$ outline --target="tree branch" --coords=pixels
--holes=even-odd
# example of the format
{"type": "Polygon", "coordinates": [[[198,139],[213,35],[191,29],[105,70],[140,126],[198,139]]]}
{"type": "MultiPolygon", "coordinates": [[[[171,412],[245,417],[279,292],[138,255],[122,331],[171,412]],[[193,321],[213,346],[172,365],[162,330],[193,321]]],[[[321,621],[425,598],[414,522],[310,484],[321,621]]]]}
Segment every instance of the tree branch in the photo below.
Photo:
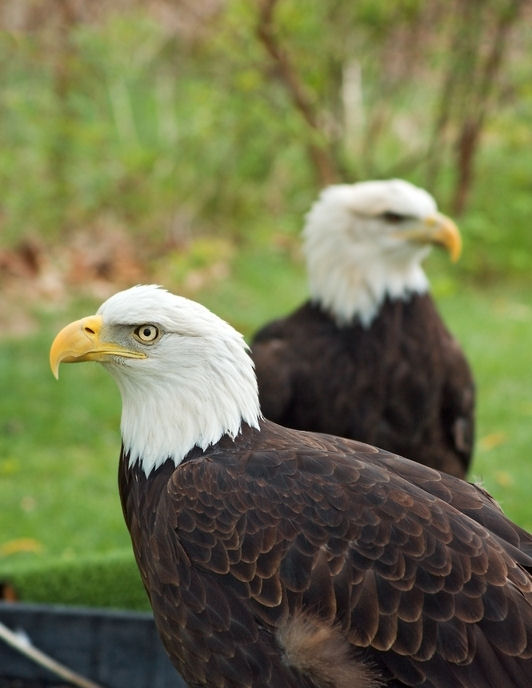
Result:
{"type": "Polygon", "coordinates": [[[465,118],[459,131],[456,143],[457,169],[458,174],[452,206],[455,213],[459,214],[464,210],[473,180],[473,172],[474,160],[488,111],[490,101],[495,85],[497,76],[505,55],[508,37],[511,27],[518,18],[522,4],[521,0],[515,0],[498,17],[490,47],[477,83],[477,87],[473,89],[471,112],[465,118]]]}
{"type": "Polygon", "coordinates": [[[337,166],[331,153],[325,146],[316,142],[316,138],[326,141],[327,137],[321,126],[317,115],[312,104],[311,98],[300,79],[287,53],[280,44],[274,30],[274,13],[278,0],[259,0],[259,13],[256,34],[275,66],[280,79],[288,92],[296,108],[311,131],[310,140],[307,144],[308,153],[316,172],[318,182],[322,186],[329,184],[337,180],[338,176],[337,166]]]}

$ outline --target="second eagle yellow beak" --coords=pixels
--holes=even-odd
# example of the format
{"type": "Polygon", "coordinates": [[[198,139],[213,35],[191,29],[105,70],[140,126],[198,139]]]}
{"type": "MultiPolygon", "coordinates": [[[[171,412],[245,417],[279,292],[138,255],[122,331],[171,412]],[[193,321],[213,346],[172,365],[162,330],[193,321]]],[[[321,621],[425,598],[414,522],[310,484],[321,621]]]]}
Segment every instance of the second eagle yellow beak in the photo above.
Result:
{"type": "Polygon", "coordinates": [[[460,256],[462,247],[462,241],[460,233],[456,224],[448,217],[440,213],[435,213],[425,218],[417,227],[400,232],[400,236],[405,239],[423,244],[435,244],[440,245],[447,249],[453,262],[456,262],[460,256]]]}

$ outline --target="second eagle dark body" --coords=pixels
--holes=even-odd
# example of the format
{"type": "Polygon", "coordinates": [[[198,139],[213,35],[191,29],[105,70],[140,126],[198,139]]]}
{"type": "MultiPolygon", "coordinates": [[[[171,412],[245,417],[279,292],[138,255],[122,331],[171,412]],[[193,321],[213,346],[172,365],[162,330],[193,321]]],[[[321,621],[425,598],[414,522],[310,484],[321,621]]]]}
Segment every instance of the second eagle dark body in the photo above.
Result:
{"type": "Polygon", "coordinates": [[[418,686],[424,688],[527,687],[532,673],[527,637],[531,627],[531,607],[522,597],[530,588],[532,538],[506,518],[488,495],[477,487],[367,445],[325,435],[295,432],[263,420],[259,431],[245,425],[235,441],[226,436],[205,451],[195,448],[177,468],[170,459],[147,477],[137,464],[128,468],[128,456],[121,456],[119,483],[124,512],[140,571],[150,598],[159,632],[173,661],[191,687],[264,688],[362,688],[418,686]]]}
{"type": "Polygon", "coordinates": [[[284,426],[344,436],[379,446],[459,477],[465,476],[471,458],[474,430],[474,385],[469,366],[460,348],[441,320],[429,294],[413,295],[407,300],[386,299],[374,321],[366,329],[357,322],[341,327],[317,305],[307,303],[285,318],[272,322],[255,335],[252,348],[258,381],[261,407],[266,417],[284,426]]]}

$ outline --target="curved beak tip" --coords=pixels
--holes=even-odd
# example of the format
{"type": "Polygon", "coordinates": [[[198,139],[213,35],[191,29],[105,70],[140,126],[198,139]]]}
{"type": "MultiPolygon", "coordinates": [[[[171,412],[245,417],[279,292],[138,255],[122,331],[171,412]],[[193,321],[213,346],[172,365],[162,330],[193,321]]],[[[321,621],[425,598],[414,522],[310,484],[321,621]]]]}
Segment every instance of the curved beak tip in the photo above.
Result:
{"type": "Polygon", "coordinates": [[[454,234],[447,245],[450,257],[452,262],[454,263],[458,261],[461,255],[462,249],[462,240],[460,234],[456,228],[456,234],[454,234]]]}
{"type": "Polygon", "coordinates": [[[61,358],[58,354],[56,345],[57,337],[53,341],[50,351],[49,358],[49,363],[51,371],[55,379],[58,380],[59,376],[59,367],[61,362],[61,358]]]}
{"type": "Polygon", "coordinates": [[[59,370],[61,362],[66,358],[61,354],[61,352],[56,344],[57,338],[53,342],[50,352],[49,359],[50,368],[53,375],[57,381],[59,377],[59,370]]]}
{"type": "Polygon", "coordinates": [[[439,244],[447,250],[450,256],[451,261],[455,262],[459,259],[462,249],[462,239],[458,228],[454,221],[448,217],[437,212],[436,214],[427,218],[426,223],[429,228],[429,238],[434,243],[439,244]]]}

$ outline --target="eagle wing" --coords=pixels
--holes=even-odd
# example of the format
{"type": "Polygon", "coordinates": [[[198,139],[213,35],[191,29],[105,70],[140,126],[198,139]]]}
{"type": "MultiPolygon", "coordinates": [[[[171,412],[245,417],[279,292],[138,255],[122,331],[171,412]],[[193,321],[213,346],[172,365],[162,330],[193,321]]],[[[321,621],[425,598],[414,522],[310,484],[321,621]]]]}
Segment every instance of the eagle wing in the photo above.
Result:
{"type": "MultiPolygon", "coordinates": [[[[165,514],[172,517],[178,542],[190,564],[186,584],[179,594],[196,610],[180,621],[188,633],[198,629],[212,651],[241,659],[236,669],[244,675],[256,658],[257,633],[282,638],[283,626],[300,613],[334,627],[367,664],[377,668],[379,676],[406,686],[529,686],[531,666],[524,660],[532,654],[528,636],[532,627],[531,582],[527,567],[532,567],[531,538],[508,520],[487,494],[472,485],[361,443],[310,433],[294,433],[267,422],[265,446],[239,447],[239,451],[218,450],[178,466],[169,483],[165,514]],[[253,658],[245,654],[246,643],[254,644],[253,658]]],[[[264,666],[274,664],[275,643],[271,640],[269,656],[261,658],[264,666]]]]}
{"type": "Polygon", "coordinates": [[[447,338],[442,345],[442,349],[446,372],[446,377],[442,393],[441,418],[441,424],[447,436],[447,440],[455,455],[461,463],[464,471],[468,470],[473,452],[475,427],[475,386],[471,370],[459,344],[450,333],[446,332],[447,338]]]}

